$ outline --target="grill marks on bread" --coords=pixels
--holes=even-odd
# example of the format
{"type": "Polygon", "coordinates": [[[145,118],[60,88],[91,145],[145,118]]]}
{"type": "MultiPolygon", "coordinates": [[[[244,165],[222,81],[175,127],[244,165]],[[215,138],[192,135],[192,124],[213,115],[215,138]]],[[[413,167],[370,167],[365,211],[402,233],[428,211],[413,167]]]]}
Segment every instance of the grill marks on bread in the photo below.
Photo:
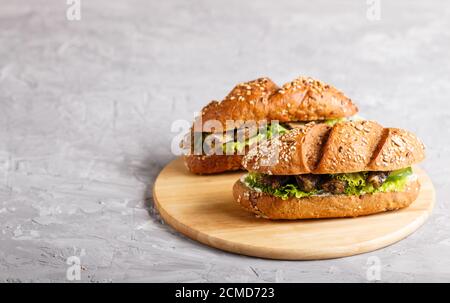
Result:
{"type": "Polygon", "coordinates": [[[279,88],[271,79],[264,77],[252,81],[241,83],[235,86],[222,102],[213,101],[203,108],[201,112],[201,120],[197,117],[194,128],[202,129],[204,123],[209,120],[218,120],[222,125],[223,129],[216,130],[216,132],[224,131],[229,128],[237,128],[245,121],[257,121],[267,119],[267,114],[269,110],[268,103],[268,97],[279,88]],[[235,124],[231,127],[226,125],[227,120],[234,120],[235,124]]]}
{"type": "Polygon", "coordinates": [[[315,165],[316,158],[312,155],[319,152],[321,148],[321,142],[315,142],[319,138],[324,136],[332,128],[325,124],[309,123],[301,127],[295,128],[280,136],[263,142],[250,150],[243,161],[243,166],[250,171],[256,171],[267,174],[282,175],[296,175],[310,172],[312,164],[315,165]]]}
{"type": "Polygon", "coordinates": [[[392,170],[399,169],[404,167],[403,163],[414,163],[422,161],[424,159],[424,155],[423,151],[425,147],[422,142],[418,141],[417,137],[410,132],[402,129],[394,128],[388,128],[390,129],[385,129],[383,138],[380,143],[369,166],[369,170],[375,170],[386,171],[388,166],[392,170]]]}
{"type": "Polygon", "coordinates": [[[373,154],[382,136],[383,128],[380,124],[372,121],[358,121],[354,123],[338,123],[332,130],[324,148],[323,154],[319,164],[315,170],[316,173],[324,174],[333,173],[338,169],[345,167],[346,172],[355,172],[364,171],[371,160],[373,154]]]}
{"type": "Polygon", "coordinates": [[[281,122],[302,121],[321,120],[348,117],[357,113],[358,109],[349,98],[332,86],[309,77],[300,77],[284,85],[281,89],[269,78],[266,77],[238,84],[231,91],[222,102],[213,101],[203,108],[201,115],[194,123],[196,130],[202,129],[207,120],[218,120],[222,125],[222,129],[216,129],[215,132],[220,132],[231,127],[226,125],[227,120],[235,120],[233,127],[239,127],[244,121],[277,120],[281,122]]]}
{"type": "Polygon", "coordinates": [[[356,106],[352,103],[351,99],[347,97],[341,92],[332,86],[310,77],[300,77],[288,83],[287,83],[280,89],[275,92],[270,98],[271,105],[274,110],[270,112],[271,119],[283,121],[305,121],[329,119],[346,117],[354,115],[358,110],[356,106]]]}
{"type": "Polygon", "coordinates": [[[326,141],[327,143],[332,127],[324,124],[319,124],[311,128],[310,132],[308,132],[308,136],[305,136],[304,144],[305,148],[303,152],[304,156],[304,160],[309,171],[313,171],[321,159],[320,155],[321,155],[326,141]]]}
{"type": "Polygon", "coordinates": [[[321,174],[349,173],[363,171],[390,171],[407,167],[424,159],[424,145],[415,135],[405,130],[393,128],[384,128],[379,124],[372,121],[360,120],[338,123],[332,127],[324,124],[309,123],[302,127],[296,128],[281,136],[265,142],[256,148],[251,149],[243,161],[243,167],[250,171],[276,175],[321,174]]]}

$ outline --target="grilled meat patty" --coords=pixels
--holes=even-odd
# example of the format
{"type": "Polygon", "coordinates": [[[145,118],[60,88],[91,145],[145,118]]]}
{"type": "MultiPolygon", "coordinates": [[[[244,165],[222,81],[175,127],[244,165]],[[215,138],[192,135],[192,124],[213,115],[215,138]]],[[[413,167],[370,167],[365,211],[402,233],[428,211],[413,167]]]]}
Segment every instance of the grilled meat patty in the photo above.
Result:
{"type": "Polygon", "coordinates": [[[370,183],[376,188],[379,188],[386,180],[389,175],[389,172],[371,172],[368,174],[367,181],[370,183]]]}
{"type": "Polygon", "coordinates": [[[268,175],[264,175],[262,179],[260,181],[263,185],[272,187],[272,188],[276,189],[280,187],[290,183],[291,179],[291,177],[289,176],[282,176],[268,175]]]}
{"type": "Polygon", "coordinates": [[[295,178],[298,186],[300,190],[307,192],[309,192],[314,190],[319,187],[318,186],[321,179],[319,175],[307,174],[303,174],[305,175],[296,175],[295,178]]]}
{"type": "Polygon", "coordinates": [[[330,179],[322,184],[321,188],[325,191],[334,194],[341,194],[345,192],[345,189],[347,185],[347,182],[340,180],[334,179],[330,179]]]}

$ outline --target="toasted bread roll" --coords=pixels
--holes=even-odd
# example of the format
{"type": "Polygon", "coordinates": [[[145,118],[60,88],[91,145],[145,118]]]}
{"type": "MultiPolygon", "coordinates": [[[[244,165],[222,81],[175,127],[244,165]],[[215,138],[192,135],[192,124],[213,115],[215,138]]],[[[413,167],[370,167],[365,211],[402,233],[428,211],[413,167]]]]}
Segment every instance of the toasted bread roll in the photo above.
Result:
{"type": "Polygon", "coordinates": [[[317,167],[313,169],[315,173],[323,174],[332,173],[343,170],[350,172],[365,171],[367,167],[382,136],[384,128],[378,123],[371,121],[358,121],[354,123],[338,123],[331,131],[328,139],[324,147],[321,159],[317,167]]]}
{"type": "Polygon", "coordinates": [[[380,171],[389,171],[407,167],[424,159],[424,145],[415,135],[405,130],[390,128],[384,128],[376,122],[363,120],[339,123],[331,127],[321,124],[312,123],[292,130],[285,134],[262,143],[250,150],[243,160],[243,167],[250,171],[278,175],[290,175],[311,173],[316,174],[333,174],[375,170],[380,171]]]}
{"type": "Polygon", "coordinates": [[[201,114],[194,122],[194,129],[197,131],[210,127],[204,126],[208,121],[215,120],[219,122],[222,128],[216,128],[214,132],[223,132],[226,130],[240,127],[244,121],[250,121],[269,120],[267,115],[269,108],[269,96],[280,88],[270,79],[265,77],[251,81],[237,84],[222,102],[212,101],[202,109],[201,114]],[[233,121],[233,123],[227,123],[227,121],[233,121]]]}
{"type": "Polygon", "coordinates": [[[244,158],[243,163],[243,167],[250,171],[255,171],[267,174],[273,174],[294,175],[312,172],[315,168],[321,154],[323,144],[325,143],[331,129],[331,127],[322,123],[310,123],[301,127],[295,128],[277,139],[265,141],[255,148],[251,149],[244,158]]]}
{"type": "Polygon", "coordinates": [[[298,198],[293,197],[285,200],[248,188],[240,179],[234,184],[233,191],[234,200],[238,202],[241,207],[246,210],[254,213],[264,218],[273,219],[302,219],[323,218],[354,217],[372,214],[386,211],[400,209],[409,206],[417,197],[421,186],[417,180],[413,180],[408,184],[403,192],[390,192],[359,195],[327,195],[298,198]]]}
{"type": "Polygon", "coordinates": [[[291,82],[287,83],[280,89],[275,92],[270,98],[270,109],[268,115],[271,120],[278,120],[283,122],[294,121],[306,121],[330,119],[348,117],[356,114],[358,110],[351,100],[341,92],[335,88],[318,80],[308,77],[299,77],[291,82]]]}
{"type": "Polygon", "coordinates": [[[384,130],[384,135],[377,149],[371,162],[368,166],[369,170],[379,171],[394,170],[405,167],[404,163],[416,163],[422,161],[424,158],[424,147],[422,143],[415,135],[405,130],[396,128],[389,128],[384,130]]]}
{"type": "Polygon", "coordinates": [[[300,77],[280,88],[269,78],[262,78],[239,84],[220,102],[213,101],[203,108],[200,116],[195,120],[194,127],[196,131],[208,128],[205,123],[212,120],[219,121],[223,128],[214,127],[214,132],[222,132],[229,129],[240,127],[246,121],[269,121],[276,120],[280,122],[303,121],[320,120],[349,117],[357,113],[358,109],[349,98],[332,86],[308,77],[300,77]],[[235,122],[226,124],[231,120],[235,122]]]}

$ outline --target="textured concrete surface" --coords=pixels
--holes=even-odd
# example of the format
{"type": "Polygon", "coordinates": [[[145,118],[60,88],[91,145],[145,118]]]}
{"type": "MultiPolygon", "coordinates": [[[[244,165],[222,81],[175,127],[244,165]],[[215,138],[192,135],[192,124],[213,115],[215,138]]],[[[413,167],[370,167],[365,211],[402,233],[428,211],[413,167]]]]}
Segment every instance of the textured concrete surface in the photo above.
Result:
{"type": "Polygon", "coordinates": [[[82,257],[81,281],[211,281],[243,282],[264,281],[367,281],[368,257],[377,256],[381,263],[381,280],[387,282],[450,281],[450,145],[448,139],[450,135],[450,4],[446,1],[382,1],[380,21],[367,20],[367,1],[236,1],[179,0],[163,1],[133,0],[129,1],[81,0],[82,21],[67,21],[65,1],[0,1],[0,281],[66,281],[67,258],[73,255],[82,257]],[[209,99],[221,99],[235,83],[267,74],[280,84],[300,74],[315,76],[340,87],[360,105],[361,113],[388,126],[404,127],[417,133],[427,145],[427,160],[423,165],[434,181],[437,191],[437,207],[425,226],[408,238],[387,248],[367,254],[335,260],[308,262],[272,261],[230,254],[190,241],[162,223],[153,209],[151,192],[154,179],[163,166],[174,157],[170,151],[171,139],[177,134],[170,131],[174,119],[190,119],[209,99]]]}

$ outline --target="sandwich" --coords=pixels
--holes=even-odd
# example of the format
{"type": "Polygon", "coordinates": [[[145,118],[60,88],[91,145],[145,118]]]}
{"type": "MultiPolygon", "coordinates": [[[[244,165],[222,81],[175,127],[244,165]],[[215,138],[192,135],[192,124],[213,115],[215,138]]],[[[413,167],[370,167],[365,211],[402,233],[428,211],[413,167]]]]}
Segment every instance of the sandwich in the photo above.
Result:
{"type": "Polygon", "coordinates": [[[419,196],[420,184],[412,166],[425,158],[423,143],[413,133],[397,128],[385,128],[376,122],[364,120],[339,122],[333,125],[310,123],[292,130],[275,138],[262,142],[250,150],[243,160],[243,167],[249,171],[233,185],[233,195],[236,202],[246,210],[268,219],[297,219],[355,217],[408,207],[419,196]]]}
{"type": "Polygon", "coordinates": [[[190,131],[182,143],[182,147],[187,151],[184,157],[185,164],[190,172],[198,174],[209,174],[242,169],[242,158],[251,146],[256,143],[283,133],[288,130],[311,121],[318,121],[330,124],[349,118],[357,113],[358,109],[349,98],[332,86],[308,77],[300,77],[280,87],[268,78],[262,78],[239,84],[233,88],[229,94],[221,102],[213,101],[203,108],[200,115],[196,118],[190,131]],[[244,139],[239,141],[238,137],[244,139]]]}

